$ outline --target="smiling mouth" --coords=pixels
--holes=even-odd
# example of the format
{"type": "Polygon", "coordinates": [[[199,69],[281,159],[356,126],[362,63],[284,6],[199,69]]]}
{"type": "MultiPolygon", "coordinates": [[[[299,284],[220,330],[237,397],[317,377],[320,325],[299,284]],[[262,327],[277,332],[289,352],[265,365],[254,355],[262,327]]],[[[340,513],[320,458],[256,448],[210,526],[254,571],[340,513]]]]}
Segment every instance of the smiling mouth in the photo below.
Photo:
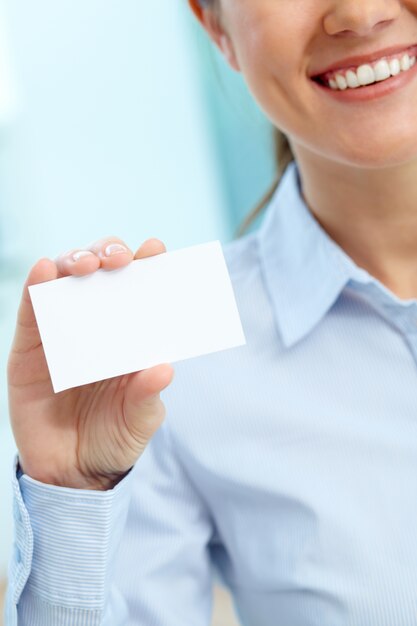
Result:
{"type": "Polygon", "coordinates": [[[417,46],[413,46],[406,51],[388,56],[382,57],[373,62],[354,67],[349,67],[331,71],[310,78],[322,86],[337,91],[342,91],[352,89],[360,89],[376,83],[385,81],[403,72],[409,71],[416,64],[417,46]]]}

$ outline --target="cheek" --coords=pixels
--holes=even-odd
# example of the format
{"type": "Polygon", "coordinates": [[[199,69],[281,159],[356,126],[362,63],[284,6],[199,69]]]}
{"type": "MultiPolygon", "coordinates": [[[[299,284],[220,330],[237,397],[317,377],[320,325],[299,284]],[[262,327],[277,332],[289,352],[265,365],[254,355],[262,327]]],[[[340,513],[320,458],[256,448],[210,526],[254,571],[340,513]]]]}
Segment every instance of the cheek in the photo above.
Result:
{"type": "Polygon", "coordinates": [[[314,36],[314,25],[317,21],[317,15],[313,18],[307,9],[300,14],[300,3],[294,2],[293,6],[298,4],[298,11],[291,7],[291,2],[276,3],[286,7],[285,11],[276,9],[263,13],[259,11],[252,16],[252,20],[242,20],[241,27],[236,39],[240,44],[236,49],[239,66],[250,91],[269,119],[284,130],[288,124],[293,124],[296,115],[305,114],[307,101],[304,97],[304,91],[311,88],[307,74],[309,58],[308,51],[314,36]]]}
{"type": "Polygon", "coordinates": [[[274,11],[259,15],[255,14],[251,19],[242,20],[240,31],[238,35],[238,51],[240,59],[246,67],[254,64],[261,69],[270,71],[278,68],[302,56],[301,46],[299,42],[303,24],[298,24],[291,19],[291,14],[274,11]]]}
{"type": "Polygon", "coordinates": [[[298,126],[297,117],[306,113],[306,107],[308,99],[304,97],[305,90],[312,87],[307,83],[307,64],[304,47],[300,42],[305,40],[306,34],[295,28],[294,23],[288,24],[281,19],[278,23],[264,24],[262,28],[257,25],[246,39],[239,61],[243,76],[252,95],[271,122],[284,130],[296,124],[298,126]]]}
{"type": "Polygon", "coordinates": [[[246,81],[254,96],[258,98],[269,86],[276,78],[281,79],[287,79],[294,67],[294,55],[292,52],[292,38],[287,36],[282,37],[276,34],[275,29],[267,26],[261,27],[258,23],[245,40],[244,46],[240,48],[239,61],[240,67],[246,81]]]}

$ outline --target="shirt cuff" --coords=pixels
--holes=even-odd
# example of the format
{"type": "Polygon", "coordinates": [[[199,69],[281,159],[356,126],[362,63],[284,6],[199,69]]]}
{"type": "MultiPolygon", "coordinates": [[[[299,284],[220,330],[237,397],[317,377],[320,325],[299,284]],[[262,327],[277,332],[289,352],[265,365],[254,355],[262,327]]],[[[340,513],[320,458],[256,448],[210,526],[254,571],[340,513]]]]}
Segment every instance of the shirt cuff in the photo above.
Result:
{"type": "Polygon", "coordinates": [[[132,469],[113,489],[106,491],[82,490],[45,484],[21,473],[17,453],[14,460],[13,493],[13,505],[15,524],[15,550],[10,569],[14,599],[16,605],[26,583],[32,593],[50,603],[71,608],[99,609],[103,607],[108,593],[112,564],[118,549],[128,513],[133,475],[132,469]]]}

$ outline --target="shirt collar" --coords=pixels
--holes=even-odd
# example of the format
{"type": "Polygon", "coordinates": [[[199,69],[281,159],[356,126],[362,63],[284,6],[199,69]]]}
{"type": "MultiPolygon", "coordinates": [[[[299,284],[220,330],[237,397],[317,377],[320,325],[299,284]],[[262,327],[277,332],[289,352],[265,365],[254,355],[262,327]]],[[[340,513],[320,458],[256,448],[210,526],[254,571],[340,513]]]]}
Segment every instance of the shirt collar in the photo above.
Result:
{"type": "Polygon", "coordinates": [[[352,280],[365,284],[373,280],[368,272],[357,266],[353,261],[329,236],[310,211],[302,197],[300,179],[297,162],[293,161],[288,166],[272,198],[259,231],[260,259],[267,289],[271,298],[277,325],[286,347],[290,347],[310,332],[320,321],[335,302],[348,282],[352,280]]]}

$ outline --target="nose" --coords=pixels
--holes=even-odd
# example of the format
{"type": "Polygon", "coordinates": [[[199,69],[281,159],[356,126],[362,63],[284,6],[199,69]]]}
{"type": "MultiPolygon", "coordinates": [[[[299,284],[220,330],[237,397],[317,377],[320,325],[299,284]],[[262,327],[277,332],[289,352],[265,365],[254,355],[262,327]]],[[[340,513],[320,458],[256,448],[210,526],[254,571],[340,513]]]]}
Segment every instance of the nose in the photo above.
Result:
{"type": "Polygon", "coordinates": [[[353,36],[362,36],[371,35],[387,26],[397,18],[401,12],[402,6],[400,0],[333,0],[330,8],[325,15],[323,24],[325,31],[328,35],[353,36]]]}

